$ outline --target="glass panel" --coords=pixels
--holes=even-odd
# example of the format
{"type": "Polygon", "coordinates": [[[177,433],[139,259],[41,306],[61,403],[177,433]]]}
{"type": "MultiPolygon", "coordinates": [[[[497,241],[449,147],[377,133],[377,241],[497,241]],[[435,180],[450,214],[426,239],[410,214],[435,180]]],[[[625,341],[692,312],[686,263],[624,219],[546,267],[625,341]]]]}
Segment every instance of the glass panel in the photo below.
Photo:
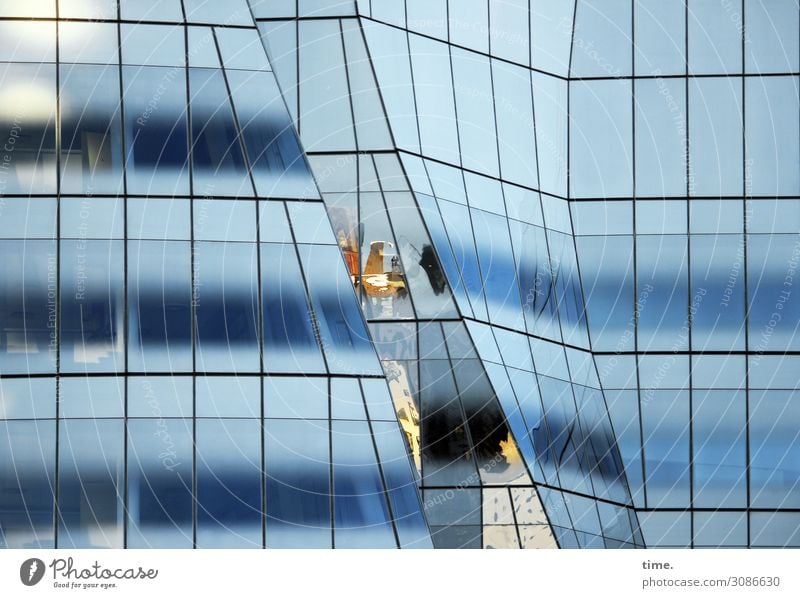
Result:
{"type": "Polygon", "coordinates": [[[255,244],[235,243],[195,242],[195,274],[193,299],[195,306],[197,338],[197,369],[205,371],[259,371],[257,299],[257,248],[255,244]]]}
{"type": "Polygon", "coordinates": [[[685,97],[686,91],[684,79],[659,79],[653,80],[637,80],[635,94],[636,142],[636,196],[682,196],[686,194],[686,164],[688,136],[685,97]]]}
{"type": "Polygon", "coordinates": [[[719,390],[700,391],[694,390],[693,395],[693,439],[694,507],[725,508],[747,507],[746,442],[746,422],[745,393],[719,390]]]}
{"type": "Polygon", "coordinates": [[[416,98],[416,111],[423,154],[432,158],[459,165],[460,161],[453,94],[449,51],[446,44],[429,40],[412,34],[409,38],[409,49],[404,49],[403,53],[410,53],[414,79],[414,90],[416,98]]]}
{"type": "Polygon", "coordinates": [[[743,190],[742,179],[742,128],[741,83],[733,78],[711,78],[693,78],[689,82],[690,159],[690,195],[741,195],[743,190]]]}
{"type": "Polygon", "coordinates": [[[490,62],[488,58],[451,47],[451,61],[453,72],[453,88],[455,93],[461,162],[465,168],[499,177],[499,172],[493,95],[486,91],[492,89],[490,62]]]}
{"type": "Polygon", "coordinates": [[[338,20],[317,20],[299,22],[300,131],[304,147],[312,151],[346,151],[356,149],[348,84],[340,28],[338,20]]]}
{"type": "Polygon", "coordinates": [[[531,87],[529,70],[493,59],[492,64],[493,90],[497,122],[497,139],[499,144],[500,166],[503,178],[530,187],[538,187],[538,177],[536,155],[534,120],[531,87]]]}
{"type": "Polygon", "coordinates": [[[348,277],[338,246],[306,245],[299,248],[319,329],[319,333],[331,373],[382,373],[379,365],[348,277]]]}
{"type": "Polygon", "coordinates": [[[123,459],[124,429],[122,420],[66,420],[59,423],[60,440],[59,463],[59,525],[58,546],[64,548],[123,548],[123,521],[124,465],[123,459]]]}
{"type": "MultiPolygon", "coordinates": [[[[32,62],[36,63],[55,62],[56,58],[56,24],[52,22],[38,22],[10,21],[0,22],[0,61],[7,62],[32,62]]],[[[6,13],[9,9],[5,6],[0,9],[0,14],[6,13]]]]}
{"type": "Polygon", "coordinates": [[[129,241],[128,246],[128,300],[130,336],[129,341],[128,368],[133,371],[188,371],[192,370],[191,277],[191,250],[189,242],[129,241]]]}
{"type": "Polygon", "coordinates": [[[74,241],[61,241],[60,268],[61,321],[60,325],[61,343],[60,348],[61,370],[71,372],[98,371],[122,371],[124,354],[124,280],[123,241],[78,240],[74,241]]]}
{"type": "Polygon", "coordinates": [[[217,195],[247,196],[254,194],[248,174],[223,74],[221,70],[193,69],[189,71],[191,95],[190,107],[192,111],[192,157],[195,192],[207,197],[217,195]]]}
{"type": "Polygon", "coordinates": [[[56,245],[54,241],[20,241],[0,240],[0,252],[4,257],[0,262],[0,373],[41,373],[54,372],[57,352],[56,335],[57,268],[56,245]]]}
{"type": "Polygon", "coordinates": [[[767,508],[797,508],[800,504],[800,485],[796,482],[800,476],[800,443],[797,442],[800,428],[800,415],[795,407],[798,399],[796,392],[775,390],[749,392],[750,451],[750,462],[751,506],[767,508]]]}
{"type": "Polygon", "coordinates": [[[315,324],[311,313],[294,246],[283,244],[265,244],[260,247],[261,254],[262,278],[264,353],[264,369],[271,372],[325,372],[325,366],[315,333],[315,324]]]}
{"type": "Polygon", "coordinates": [[[711,74],[738,73],[742,71],[742,32],[743,24],[740,5],[723,3],[716,0],[688,0],[688,43],[690,48],[689,63],[689,71],[693,74],[711,74]]]}
{"type": "Polygon", "coordinates": [[[798,52],[798,0],[744,0],[744,21],[747,30],[744,37],[745,49],[745,68],[748,73],[798,72],[800,56],[798,52]]]}
{"type": "Polygon", "coordinates": [[[189,187],[187,158],[188,154],[187,139],[185,70],[165,67],[123,67],[123,97],[125,105],[126,173],[129,193],[138,194],[188,195],[189,187]]]}
{"type": "Polygon", "coordinates": [[[255,377],[197,376],[195,383],[195,416],[212,418],[225,417],[257,418],[261,417],[261,391],[259,379],[255,377]]]}
{"type": "Polygon", "coordinates": [[[127,477],[128,499],[127,507],[129,520],[127,534],[127,548],[191,548],[193,544],[192,535],[192,516],[193,506],[192,483],[192,431],[190,419],[160,419],[132,420],[128,422],[128,464],[127,477]]]}
{"type": "Polygon", "coordinates": [[[335,546],[341,548],[387,548],[396,547],[396,541],[382,481],[378,467],[369,426],[366,422],[344,421],[333,421],[332,426],[332,451],[334,490],[335,546]]]}
{"type": "Polygon", "coordinates": [[[196,424],[197,546],[204,548],[257,548],[262,546],[262,519],[261,426],[259,421],[240,419],[197,419],[196,424]]]}
{"type": "Polygon", "coordinates": [[[800,106],[797,77],[759,77],[745,80],[746,108],[746,133],[745,142],[747,162],[747,176],[748,194],[759,195],[797,195],[800,191],[800,175],[796,166],[800,161],[800,136],[797,132],[800,128],[800,106]]]}
{"type": "MultiPolygon", "coordinates": [[[[660,236],[638,235],[636,239],[637,297],[639,313],[637,331],[639,343],[639,350],[666,350],[677,351],[688,348],[688,294],[687,241],[685,236],[660,236]]],[[[697,297],[692,296],[692,304],[701,304],[704,294],[698,289],[697,297]]]]}
{"type": "Polygon", "coordinates": [[[296,135],[274,78],[271,74],[231,71],[227,73],[233,100],[257,191],[259,196],[308,198],[313,199],[318,198],[318,191],[307,165],[296,135]]]}
{"type": "Polygon", "coordinates": [[[476,485],[479,479],[472,457],[468,434],[456,388],[451,374],[449,362],[437,360],[422,360],[420,364],[420,386],[422,459],[423,477],[425,486],[476,485]]]}
{"type": "Polygon", "coordinates": [[[267,507],[266,536],[267,546],[271,548],[330,548],[332,540],[331,524],[329,436],[328,423],[324,421],[290,420],[266,420],[264,433],[267,507]]]}
{"type": "Polygon", "coordinates": [[[685,27],[686,9],[683,3],[662,2],[664,0],[634,0],[635,75],[672,75],[685,73],[685,27]]]}
{"type": "Polygon", "coordinates": [[[329,419],[328,377],[266,377],[264,381],[264,409],[265,417],[278,418],[329,419]]]}
{"type": "Polygon", "coordinates": [[[59,418],[90,418],[123,417],[125,401],[125,380],[121,377],[71,377],[60,379],[58,384],[59,390],[59,418]]]}
{"type": "Polygon", "coordinates": [[[575,26],[572,38],[571,75],[576,76],[630,76],[632,63],[631,59],[632,43],[631,45],[632,3],[628,0],[576,0],[575,26]]]}
{"type": "Polygon", "coordinates": [[[578,81],[570,83],[570,107],[572,120],[570,128],[570,155],[571,163],[570,189],[572,197],[608,197],[632,195],[632,150],[631,83],[624,81],[578,81]]]}
{"type": "Polygon", "coordinates": [[[643,426],[647,506],[653,508],[686,508],[690,502],[689,491],[690,478],[689,459],[689,391],[652,390],[642,402],[641,414],[643,426]]]}
{"type": "Polygon", "coordinates": [[[56,88],[56,73],[54,65],[43,65],[3,64],[0,68],[0,139],[4,140],[4,151],[0,172],[0,194],[53,194],[56,190],[56,129],[55,124],[56,88]]]}
{"type": "Polygon", "coordinates": [[[384,479],[391,504],[394,521],[402,548],[433,548],[425,518],[422,515],[419,496],[409,463],[407,450],[394,422],[372,422],[372,430],[383,472],[384,479]]]}
{"type": "Polygon", "coordinates": [[[692,347],[697,350],[743,350],[745,341],[744,314],[744,277],[742,272],[744,257],[744,240],[742,235],[691,235],[691,280],[693,297],[700,297],[700,293],[708,296],[709,300],[695,302],[692,317],[692,347]]]}
{"type": "Polygon", "coordinates": [[[4,440],[0,445],[0,493],[3,497],[3,507],[0,511],[0,545],[4,548],[54,548],[53,511],[56,430],[54,421],[0,421],[0,435],[4,440]]]}

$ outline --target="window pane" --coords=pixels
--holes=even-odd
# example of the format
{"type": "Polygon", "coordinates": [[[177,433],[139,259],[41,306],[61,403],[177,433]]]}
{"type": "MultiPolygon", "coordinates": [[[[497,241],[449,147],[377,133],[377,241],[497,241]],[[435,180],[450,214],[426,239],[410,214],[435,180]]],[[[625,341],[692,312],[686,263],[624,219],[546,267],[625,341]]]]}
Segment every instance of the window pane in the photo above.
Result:
{"type": "Polygon", "coordinates": [[[301,257],[329,369],[333,373],[382,373],[369,337],[338,247],[317,245],[299,246],[301,257]]]}
{"type": "Polygon", "coordinates": [[[99,420],[80,419],[60,421],[59,482],[59,500],[60,522],[58,546],[64,548],[123,548],[123,517],[124,467],[123,459],[124,429],[122,420],[99,420]]]}
{"type": "Polygon", "coordinates": [[[13,148],[12,152],[5,151],[9,159],[3,159],[0,177],[0,194],[53,194],[56,190],[55,116],[56,94],[56,73],[54,65],[1,64],[0,69],[0,138],[6,140],[4,145],[13,148]]]}
{"type": "Polygon", "coordinates": [[[185,69],[161,67],[123,67],[123,95],[125,107],[126,169],[129,194],[141,194],[188,195],[188,183],[185,69]],[[157,110],[151,104],[157,96],[157,110]]]}
{"type": "Polygon", "coordinates": [[[262,524],[261,509],[262,499],[261,454],[261,426],[259,421],[242,419],[198,419],[196,425],[197,545],[203,548],[257,548],[262,546],[262,524]]]}
{"type": "Polygon", "coordinates": [[[193,180],[196,192],[205,196],[220,195],[246,196],[254,194],[246,167],[233,114],[222,71],[207,69],[189,69],[191,96],[192,124],[192,148],[193,180]]]}
{"type": "Polygon", "coordinates": [[[63,193],[120,193],[122,189],[122,142],[119,113],[119,72],[116,66],[75,65],[70,67],[61,67],[61,189],[63,193]]]}
{"type": "Polygon", "coordinates": [[[686,196],[686,163],[688,135],[685,104],[685,83],[683,79],[660,79],[653,80],[637,80],[635,89],[636,147],[636,196],[686,196]]]}
{"type": "Polygon", "coordinates": [[[728,391],[718,390],[700,391],[694,390],[693,395],[693,438],[694,506],[711,508],[726,507],[746,507],[747,496],[746,453],[746,420],[744,391],[728,391]]]}
{"type": "Polygon", "coordinates": [[[332,426],[332,451],[334,490],[335,546],[341,548],[386,548],[397,547],[383,485],[377,465],[371,433],[367,422],[343,421],[333,421],[332,426]]]}
{"type": "Polygon", "coordinates": [[[255,244],[239,243],[200,242],[195,244],[195,264],[194,297],[197,332],[197,369],[205,371],[256,371],[260,368],[259,363],[257,312],[257,248],[255,244]]]}
{"type": "Polygon", "coordinates": [[[0,493],[3,497],[0,512],[0,546],[4,548],[54,548],[53,513],[53,500],[55,492],[55,448],[56,430],[54,421],[0,421],[0,437],[4,439],[0,444],[0,493]]]}
{"type": "Polygon", "coordinates": [[[641,411],[643,429],[645,464],[645,477],[647,493],[647,506],[651,508],[686,508],[689,504],[690,471],[689,466],[689,411],[688,407],[689,395],[688,391],[651,390],[641,411]]]}
{"type": "Polygon", "coordinates": [[[292,420],[266,420],[264,433],[267,498],[267,527],[266,536],[267,546],[271,548],[330,548],[332,539],[331,529],[329,436],[328,423],[324,421],[292,420]]]}
{"type": "Polygon", "coordinates": [[[123,290],[124,280],[123,241],[78,240],[74,241],[61,241],[61,290],[61,321],[60,325],[61,339],[60,353],[62,371],[80,372],[89,371],[123,371],[124,341],[124,301],[123,290]]]}
{"type": "Polygon", "coordinates": [[[264,342],[264,368],[271,372],[325,372],[325,366],[315,334],[314,322],[300,271],[294,246],[283,244],[262,244],[261,249],[264,342]]]}
{"type": "Polygon", "coordinates": [[[570,128],[570,149],[571,165],[570,190],[573,197],[608,197],[632,195],[632,154],[631,83],[623,81],[570,82],[570,101],[572,122],[570,128]]]}
{"type": "Polygon", "coordinates": [[[258,195],[265,197],[318,198],[318,191],[307,165],[293,126],[289,118],[275,80],[272,74],[229,71],[227,74],[232,96],[258,195]]]}
{"type": "Polygon", "coordinates": [[[696,78],[689,81],[690,161],[690,183],[689,190],[691,195],[741,195],[743,190],[742,175],[742,131],[741,86],[738,79],[730,78],[696,78]]]}
{"type": "Polygon", "coordinates": [[[145,419],[128,421],[128,502],[127,506],[129,519],[127,534],[127,548],[192,548],[192,515],[193,507],[192,484],[192,436],[191,421],[182,419],[145,419]]]}
{"type": "Polygon", "coordinates": [[[797,195],[800,191],[800,177],[797,166],[800,161],[800,116],[800,101],[798,97],[798,77],[760,77],[745,79],[746,107],[746,132],[745,143],[748,166],[748,194],[759,195],[797,195]]]}
{"type": "Polygon", "coordinates": [[[689,70],[691,74],[713,74],[738,73],[742,71],[742,30],[743,24],[740,6],[712,0],[688,0],[688,18],[689,70]]]}
{"type": "Polygon", "coordinates": [[[22,241],[0,240],[0,252],[4,257],[0,262],[0,373],[41,373],[54,372],[57,348],[56,341],[57,261],[56,254],[56,245],[54,241],[22,241]]]}

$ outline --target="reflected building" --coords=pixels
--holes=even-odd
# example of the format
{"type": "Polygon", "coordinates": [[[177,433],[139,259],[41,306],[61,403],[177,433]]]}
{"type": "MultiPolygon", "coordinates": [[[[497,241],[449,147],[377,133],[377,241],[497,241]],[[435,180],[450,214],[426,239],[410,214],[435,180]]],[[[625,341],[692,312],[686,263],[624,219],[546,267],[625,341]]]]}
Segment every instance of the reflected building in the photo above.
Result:
{"type": "Polygon", "coordinates": [[[799,10],[797,0],[395,0],[237,0],[39,0],[0,9],[0,316],[0,545],[7,547],[623,548],[799,545],[800,533],[796,381],[798,298],[791,292],[800,254],[799,10]]]}

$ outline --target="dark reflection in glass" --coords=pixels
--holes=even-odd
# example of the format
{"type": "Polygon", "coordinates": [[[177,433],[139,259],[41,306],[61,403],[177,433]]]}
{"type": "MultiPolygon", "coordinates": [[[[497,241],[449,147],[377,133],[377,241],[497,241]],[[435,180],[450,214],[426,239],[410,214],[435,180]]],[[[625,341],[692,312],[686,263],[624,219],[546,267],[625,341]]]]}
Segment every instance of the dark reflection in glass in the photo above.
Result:
{"type": "Polygon", "coordinates": [[[123,241],[78,240],[74,241],[61,241],[61,290],[60,354],[62,371],[82,372],[87,371],[121,371],[123,367],[124,344],[123,241]]]}
{"type": "Polygon", "coordinates": [[[119,193],[122,188],[122,154],[119,95],[119,75],[117,66],[72,65],[61,67],[61,141],[62,193],[119,193]]]}
{"type": "Polygon", "coordinates": [[[278,372],[325,372],[325,367],[320,348],[314,333],[314,322],[310,309],[294,246],[285,244],[262,244],[261,252],[264,342],[264,366],[267,371],[278,372]]]}
{"type": "Polygon", "coordinates": [[[329,455],[329,433],[327,421],[294,420],[266,420],[264,433],[267,500],[266,542],[269,548],[313,547],[331,548],[330,472],[329,455]]]}
{"type": "Polygon", "coordinates": [[[60,421],[59,482],[59,523],[58,548],[123,548],[123,522],[124,466],[123,457],[124,435],[123,421],[119,419],[101,420],[79,419],[60,421]]]}
{"type": "Polygon", "coordinates": [[[171,241],[128,241],[128,293],[129,341],[128,368],[133,371],[188,371],[192,368],[191,327],[191,252],[189,242],[171,241]]]}
{"type": "Polygon", "coordinates": [[[0,240],[0,254],[3,258],[0,262],[0,373],[46,373],[55,371],[56,341],[56,245],[55,241],[35,240],[20,241],[0,240]]]}
{"type": "Polygon", "coordinates": [[[196,189],[206,195],[253,195],[252,189],[239,139],[239,135],[235,122],[222,71],[213,69],[190,69],[189,73],[191,96],[193,181],[196,189]]]}
{"type": "Polygon", "coordinates": [[[227,74],[233,100],[256,187],[258,196],[310,198],[318,198],[318,193],[276,83],[273,76],[269,73],[228,70],[227,74]]]}
{"type": "Polygon", "coordinates": [[[191,421],[182,419],[141,419],[128,421],[128,496],[127,509],[128,515],[127,548],[192,548],[192,440],[191,421]]]}
{"type": "Polygon", "coordinates": [[[3,507],[0,511],[0,548],[54,548],[53,511],[56,430],[54,421],[0,421],[0,435],[4,440],[0,445],[0,493],[3,497],[3,507]]]}
{"type": "Polygon", "coordinates": [[[202,242],[195,244],[195,267],[194,296],[197,333],[197,369],[207,371],[255,371],[259,369],[257,283],[257,249],[255,244],[202,242]]]}
{"type": "Polygon", "coordinates": [[[332,454],[334,489],[335,546],[341,548],[384,548],[397,547],[383,485],[377,464],[369,427],[366,422],[346,421],[333,421],[332,426],[332,454]]]}
{"type": "Polygon", "coordinates": [[[257,548],[262,546],[261,501],[261,430],[259,421],[244,419],[198,419],[196,424],[197,546],[204,548],[257,548]]]}
{"type": "Polygon", "coordinates": [[[129,193],[142,194],[161,194],[188,195],[189,187],[187,158],[188,154],[186,111],[185,69],[161,67],[123,66],[123,97],[125,108],[126,172],[129,193]]]}

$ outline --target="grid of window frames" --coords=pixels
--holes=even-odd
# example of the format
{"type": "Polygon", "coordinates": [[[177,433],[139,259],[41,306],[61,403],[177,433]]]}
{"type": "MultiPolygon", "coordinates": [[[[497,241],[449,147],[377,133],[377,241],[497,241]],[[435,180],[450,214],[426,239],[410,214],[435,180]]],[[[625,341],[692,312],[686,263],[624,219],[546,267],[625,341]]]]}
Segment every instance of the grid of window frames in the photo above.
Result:
{"type": "MultiPolygon", "coordinates": [[[[458,309],[469,326],[498,397],[514,378],[507,363],[527,360],[525,347],[512,348],[509,333],[526,333],[542,402],[569,407],[574,422],[584,388],[597,389],[593,399],[622,461],[631,496],[621,504],[635,506],[648,546],[785,546],[798,545],[800,474],[792,465],[796,460],[796,297],[792,296],[797,254],[800,136],[798,115],[799,19],[797,0],[668,0],[507,0],[371,2],[289,2],[253,9],[307,148],[330,153],[387,149],[383,132],[367,138],[372,93],[362,74],[365,60],[353,47],[351,17],[357,16],[366,43],[368,60],[398,154],[458,309]],[[310,101],[317,67],[337,92],[325,106],[310,101]],[[494,364],[506,362],[503,376],[477,342],[478,329],[499,346],[494,364]],[[314,49],[293,51],[314,40],[328,49],[327,70],[314,61],[314,49]],[[569,402],[556,399],[564,395],[541,377],[573,386],[569,402]]],[[[502,407],[524,453],[525,436],[536,437],[536,425],[520,421],[530,384],[502,407]]],[[[545,429],[558,429],[558,411],[540,405],[545,429]]],[[[543,450],[527,461],[532,473],[546,468],[543,450]]]]}
{"type": "Polygon", "coordinates": [[[3,547],[430,547],[432,543],[391,397],[321,199],[294,131],[246,1],[61,2],[42,1],[0,6],[0,134],[5,142],[0,171],[0,541],[3,547]]]}

